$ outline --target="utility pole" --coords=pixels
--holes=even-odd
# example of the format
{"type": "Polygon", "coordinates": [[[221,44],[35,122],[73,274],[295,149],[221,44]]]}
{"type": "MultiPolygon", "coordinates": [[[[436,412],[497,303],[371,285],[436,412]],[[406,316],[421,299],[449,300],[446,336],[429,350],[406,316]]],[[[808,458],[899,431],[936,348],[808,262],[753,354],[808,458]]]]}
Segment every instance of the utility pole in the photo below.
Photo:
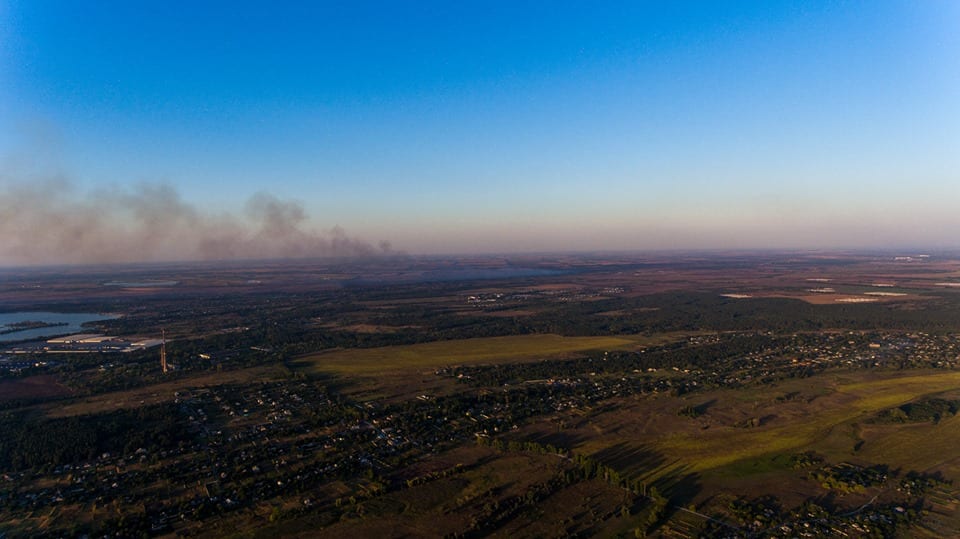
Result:
{"type": "Polygon", "coordinates": [[[162,331],[162,341],[161,345],[160,358],[162,370],[164,374],[168,373],[168,368],[166,352],[165,328],[162,331]]]}

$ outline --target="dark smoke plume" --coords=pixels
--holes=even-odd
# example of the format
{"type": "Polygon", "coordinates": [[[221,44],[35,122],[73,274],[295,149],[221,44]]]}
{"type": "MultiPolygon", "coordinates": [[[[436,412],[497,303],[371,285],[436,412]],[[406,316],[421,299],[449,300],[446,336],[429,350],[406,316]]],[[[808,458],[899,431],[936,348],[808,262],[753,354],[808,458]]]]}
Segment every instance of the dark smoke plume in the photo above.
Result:
{"type": "Polygon", "coordinates": [[[62,263],[105,263],[180,260],[206,260],[335,257],[363,257],[392,252],[388,242],[380,242],[378,247],[350,237],[339,226],[321,232],[310,228],[306,213],[299,203],[279,199],[267,193],[256,193],[247,203],[242,215],[209,215],[183,201],[175,189],[164,184],[142,184],[134,188],[78,193],[68,181],[46,180],[32,183],[0,184],[0,265],[62,263]]]}

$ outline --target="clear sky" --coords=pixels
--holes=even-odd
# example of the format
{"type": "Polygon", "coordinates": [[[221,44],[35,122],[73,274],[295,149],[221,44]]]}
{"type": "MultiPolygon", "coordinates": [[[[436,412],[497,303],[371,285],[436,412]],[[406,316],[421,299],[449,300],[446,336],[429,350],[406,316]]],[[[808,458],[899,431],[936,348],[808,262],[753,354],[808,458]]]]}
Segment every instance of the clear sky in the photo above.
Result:
{"type": "MultiPolygon", "coordinates": [[[[118,210],[115,205],[142,205],[160,191],[183,218],[171,230],[199,229],[246,238],[288,227],[313,239],[339,224],[349,237],[374,245],[382,239],[409,253],[747,247],[960,247],[960,3],[951,0],[815,2],[744,1],[506,2],[439,1],[435,2],[128,2],[0,0],[0,198],[0,263],[85,260],[68,249],[92,252],[85,242],[109,229],[150,230],[150,234],[107,240],[111,244],[154,242],[157,212],[118,210]],[[38,231],[45,226],[76,227],[98,220],[82,242],[70,230],[38,231]],[[54,190],[54,204],[39,195],[54,190]]],[[[176,248],[174,238],[160,238],[158,251],[148,245],[135,251],[138,258],[192,257],[176,248]]]]}

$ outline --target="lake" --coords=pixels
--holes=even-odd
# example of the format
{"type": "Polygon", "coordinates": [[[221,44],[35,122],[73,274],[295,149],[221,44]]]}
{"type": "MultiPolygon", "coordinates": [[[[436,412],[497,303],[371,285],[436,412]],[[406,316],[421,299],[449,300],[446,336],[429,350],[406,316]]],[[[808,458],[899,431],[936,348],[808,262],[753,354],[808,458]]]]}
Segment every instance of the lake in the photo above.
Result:
{"type": "Polygon", "coordinates": [[[117,319],[117,315],[94,313],[64,313],[42,312],[14,312],[12,313],[0,313],[0,342],[7,342],[47,338],[59,335],[84,332],[82,324],[102,320],[117,319]],[[59,324],[43,327],[17,329],[15,325],[26,322],[40,322],[48,324],[59,324]]]}

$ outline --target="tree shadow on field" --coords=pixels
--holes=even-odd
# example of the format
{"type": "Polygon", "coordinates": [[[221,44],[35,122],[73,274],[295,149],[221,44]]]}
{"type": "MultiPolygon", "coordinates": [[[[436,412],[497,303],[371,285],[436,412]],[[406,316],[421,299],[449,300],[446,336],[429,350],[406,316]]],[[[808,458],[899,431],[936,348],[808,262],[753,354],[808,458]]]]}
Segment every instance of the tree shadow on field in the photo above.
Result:
{"type": "Polygon", "coordinates": [[[653,485],[668,501],[662,517],[657,525],[667,522],[679,512],[689,506],[696,497],[702,490],[701,477],[699,473],[689,472],[689,466],[683,466],[675,469],[666,474],[661,476],[654,481],[653,485]]]}
{"type": "Polygon", "coordinates": [[[664,465],[667,461],[663,455],[646,444],[633,444],[626,442],[622,442],[601,450],[591,456],[596,460],[620,471],[626,475],[634,477],[646,476],[664,465]]]}
{"type": "Polygon", "coordinates": [[[529,440],[542,445],[552,445],[560,449],[571,450],[588,439],[583,435],[572,432],[562,431],[552,432],[535,433],[528,436],[529,440]]]}
{"type": "Polygon", "coordinates": [[[717,399],[715,398],[693,407],[693,409],[698,415],[702,415],[706,413],[709,409],[717,403],[717,399]]]}
{"type": "Polygon", "coordinates": [[[831,513],[835,513],[840,510],[840,507],[837,500],[837,494],[831,491],[822,495],[813,497],[807,500],[826,510],[831,513]]]}
{"type": "Polygon", "coordinates": [[[654,483],[658,490],[670,499],[671,503],[678,506],[686,506],[702,491],[702,485],[700,481],[700,474],[695,472],[689,472],[689,466],[682,466],[658,478],[654,483]]]}
{"type": "Polygon", "coordinates": [[[295,366],[291,369],[298,373],[305,373],[306,378],[316,384],[319,384],[331,397],[345,394],[348,388],[354,387],[349,380],[326,372],[307,372],[305,369],[300,371],[298,363],[290,363],[295,366]]]}

